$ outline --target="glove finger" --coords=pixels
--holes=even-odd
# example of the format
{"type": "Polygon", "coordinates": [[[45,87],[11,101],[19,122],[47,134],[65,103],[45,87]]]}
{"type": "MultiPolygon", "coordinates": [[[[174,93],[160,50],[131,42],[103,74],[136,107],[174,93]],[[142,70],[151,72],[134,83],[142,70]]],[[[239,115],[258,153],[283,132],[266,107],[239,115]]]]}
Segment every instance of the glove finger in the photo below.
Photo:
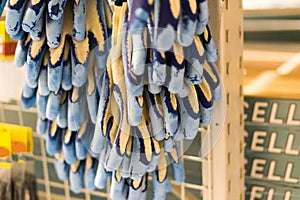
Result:
{"type": "Polygon", "coordinates": [[[71,165],[70,176],[70,187],[72,191],[76,194],[80,193],[82,191],[83,185],[83,177],[85,164],[85,160],[76,160],[76,162],[71,165]]]}
{"type": "Polygon", "coordinates": [[[175,147],[175,143],[173,137],[171,136],[166,135],[165,139],[164,140],[164,146],[165,152],[171,152],[173,151],[175,147]]]}
{"type": "Polygon", "coordinates": [[[129,94],[127,95],[127,99],[128,113],[129,113],[128,117],[128,121],[131,126],[136,126],[140,124],[142,120],[142,116],[143,108],[144,101],[142,96],[134,97],[129,94]]]}
{"type": "Polygon", "coordinates": [[[197,35],[199,35],[203,33],[205,28],[208,23],[209,19],[209,15],[208,4],[207,0],[197,0],[197,9],[198,21],[196,31],[197,35]]]}
{"type": "Polygon", "coordinates": [[[104,189],[106,186],[108,177],[108,173],[105,169],[101,161],[99,162],[98,163],[97,171],[96,173],[94,184],[98,189],[104,189]]]}
{"type": "Polygon", "coordinates": [[[7,8],[6,13],[6,20],[5,24],[6,32],[14,39],[20,39],[23,34],[23,31],[21,27],[22,23],[23,17],[24,12],[27,6],[27,1],[25,4],[23,1],[19,0],[15,1],[16,0],[8,0],[7,8]]]}
{"type": "MultiPolygon", "coordinates": [[[[146,145],[148,144],[143,141],[143,136],[141,135],[141,131],[136,127],[134,127],[134,132],[133,138],[132,151],[130,165],[129,169],[127,171],[131,172],[130,173],[130,178],[133,179],[139,179],[143,176],[146,171],[147,167],[151,160],[151,155],[147,154],[146,151],[149,147],[146,145]]],[[[151,146],[150,148],[149,152],[151,150],[151,146]]]]}
{"type": "Polygon", "coordinates": [[[163,145],[162,141],[159,141],[159,142],[153,137],[151,137],[152,151],[152,157],[151,161],[148,165],[146,170],[147,172],[151,172],[155,171],[158,165],[158,163],[160,159],[160,157],[161,149],[163,145]]]}
{"type": "Polygon", "coordinates": [[[216,101],[220,100],[222,95],[222,86],[221,84],[219,75],[216,69],[216,67],[214,63],[210,63],[206,62],[204,64],[204,77],[207,82],[208,86],[209,85],[211,92],[213,96],[213,99],[216,101]]]}
{"type": "MultiPolygon", "coordinates": [[[[108,23],[110,27],[111,30],[112,22],[112,14],[106,0],[104,1],[87,1],[87,5],[89,12],[85,13],[87,14],[87,21],[90,23],[87,23],[88,35],[88,37],[90,48],[95,53],[97,65],[103,72],[106,67],[106,63],[108,55],[108,51],[110,48],[110,38],[107,28],[108,30],[108,23]]],[[[79,26],[83,26],[80,23],[79,26]]]]}
{"type": "Polygon", "coordinates": [[[75,163],[77,159],[76,156],[75,150],[75,146],[76,132],[73,132],[69,129],[63,129],[62,136],[62,149],[66,163],[70,164],[70,165],[75,163]]]}
{"type": "Polygon", "coordinates": [[[64,18],[66,18],[69,16],[63,17],[57,20],[52,20],[47,14],[46,19],[46,29],[47,43],[50,48],[57,48],[60,44],[62,39],[64,39],[64,35],[62,35],[62,32],[64,31],[68,32],[68,30],[72,27],[66,23],[64,23],[64,18]],[[63,31],[63,26],[64,26],[64,30],[63,31]]]}
{"type": "Polygon", "coordinates": [[[118,170],[123,178],[129,178],[134,177],[138,178],[142,176],[143,175],[137,174],[133,174],[131,171],[130,167],[132,159],[133,155],[132,157],[133,152],[132,151],[133,147],[132,143],[133,137],[130,137],[127,147],[128,147],[126,151],[127,151],[127,155],[124,156],[122,161],[120,165],[118,170]]]}
{"type": "Polygon", "coordinates": [[[57,125],[57,124],[56,120],[52,121],[49,121],[49,125],[48,129],[49,129],[46,139],[46,149],[47,153],[51,156],[53,156],[58,153],[60,152],[61,147],[61,143],[62,131],[57,125]]]}
{"type": "Polygon", "coordinates": [[[140,178],[135,180],[131,179],[130,182],[129,187],[128,198],[126,199],[131,200],[141,199],[143,191],[143,184],[145,177],[146,176],[144,176],[140,178]]]}
{"type": "Polygon", "coordinates": [[[176,182],[176,183],[181,184],[185,179],[185,173],[183,164],[182,159],[182,155],[181,151],[180,142],[175,142],[175,147],[172,152],[168,153],[168,156],[172,164],[173,173],[173,177],[176,182]]]}
{"type": "Polygon", "coordinates": [[[202,126],[203,125],[208,125],[210,124],[212,120],[213,110],[213,96],[211,92],[210,87],[205,78],[202,83],[194,86],[197,92],[198,99],[199,103],[201,116],[200,117],[202,126]]]}
{"type": "MultiPolygon", "coordinates": [[[[104,7],[102,8],[104,9],[103,13],[101,12],[99,13],[104,15],[102,16],[101,14],[101,19],[106,19],[103,21],[104,27],[108,28],[107,29],[108,35],[108,37],[111,37],[112,27],[112,19],[113,13],[112,8],[108,0],[104,0],[103,3],[103,6],[100,5],[100,7],[104,7]]],[[[102,3],[102,1],[99,1],[101,2],[97,2],[99,3],[102,3]]]]}
{"type": "MultiPolygon", "coordinates": [[[[128,16],[125,17],[124,27],[124,31],[122,34],[122,47],[123,45],[122,52],[124,71],[125,81],[127,92],[128,94],[133,96],[136,97],[142,95],[143,91],[143,76],[139,76],[134,73],[133,72],[133,61],[132,56],[133,58],[132,51],[132,45],[136,42],[132,42],[133,38],[129,35],[127,30],[128,26],[128,24],[127,20],[128,16]]],[[[118,51],[118,48],[111,50],[114,51],[118,51]]],[[[119,77],[123,79],[122,75],[119,77]]],[[[117,79],[115,80],[119,80],[121,79],[117,79]]]]}
{"type": "Polygon", "coordinates": [[[71,77],[71,60],[70,47],[70,43],[68,39],[65,44],[64,51],[63,61],[62,78],[61,85],[64,90],[67,91],[71,90],[72,86],[71,77]]]}
{"type": "Polygon", "coordinates": [[[178,23],[179,18],[181,9],[180,0],[157,0],[154,4],[154,13],[155,25],[154,44],[157,50],[162,51],[168,51],[172,46],[176,37],[176,34],[178,23]]]}
{"type": "Polygon", "coordinates": [[[207,54],[206,55],[207,61],[210,62],[216,62],[218,59],[218,54],[216,46],[211,34],[210,30],[208,26],[207,25],[204,31],[201,35],[199,35],[201,42],[202,42],[207,54]]]}
{"type": "Polygon", "coordinates": [[[57,116],[59,113],[60,102],[63,91],[61,89],[57,92],[50,92],[48,99],[46,110],[46,117],[50,120],[54,120],[57,116]]]}
{"type": "Polygon", "coordinates": [[[45,96],[41,95],[38,91],[37,94],[36,101],[37,107],[37,111],[39,118],[45,119],[46,117],[46,111],[48,99],[48,95],[45,96]]]}
{"type": "Polygon", "coordinates": [[[67,128],[68,124],[67,119],[68,121],[67,111],[68,113],[68,102],[67,93],[65,90],[62,94],[60,102],[59,112],[57,118],[57,123],[59,127],[65,129],[63,128],[67,128]]]}
{"type": "Polygon", "coordinates": [[[23,87],[21,98],[21,105],[24,109],[28,109],[33,107],[35,105],[36,101],[36,94],[37,88],[33,88],[29,87],[27,83],[25,82],[24,86],[23,87]]]}
{"type": "Polygon", "coordinates": [[[152,61],[150,60],[147,65],[148,65],[147,68],[146,73],[144,75],[147,79],[148,88],[147,88],[149,92],[151,92],[153,94],[159,94],[161,91],[162,87],[156,83],[154,82],[153,77],[153,63],[151,63],[152,61]]]}
{"type": "Polygon", "coordinates": [[[152,173],[153,179],[153,191],[154,195],[153,196],[153,200],[162,200],[166,199],[167,192],[168,193],[171,189],[171,185],[168,179],[166,179],[162,182],[160,182],[156,179],[158,179],[156,172],[154,172],[152,173]]]}
{"type": "Polygon", "coordinates": [[[44,137],[45,137],[46,134],[48,130],[47,131],[48,127],[48,119],[46,119],[38,118],[36,126],[36,132],[40,135],[44,137]]]}
{"type": "Polygon", "coordinates": [[[86,158],[86,162],[84,174],[84,182],[85,188],[89,191],[93,191],[95,188],[94,179],[95,181],[96,172],[98,164],[98,160],[94,158],[92,158],[89,154],[86,158]]]}
{"type": "Polygon", "coordinates": [[[68,51],[68,47],[67,43],[69,43],[64,39],[66,38],[62,38],[62,40],[58,47],[56,48],[49,48],[49,52],[48,61],[49,59],[48,66],[48,86],[51,91],[56,91],[61,87],[63,75],[64,55],[64,50],[68,51]]]}
{"type": "Polygon", "coordinates": [[[72,84],[77,87],[81,87],[82,86],[86,83],[87,79],[88,66],[89,48],[88,39],[85,40],[81,42],[76,42],[74,39],[71,45],[71,56],[72,76],[72,84]]]}
{"type": "Polygon", "coordinates": [[[202,82],[203,71],[203,67],[206,55],[205,52],[204,48],[198,36],[194,36],[194,41],[191,46],[187,47],[185,53],[188,60],[186,67],[185,74],[185,81],[186,79],[188,83],[194,84],[198,84],[202,82]]]}
{"type": "Polygon", "coordinates": [[[129,2],[130,19],[129,24],[129,30],[133,33],[141,33],[142,29],[145,25],[147,21],[150,16],[150,13],[153,8],[153,2],[155,1],[139,0],[133,0],[129,2]]]}
{"type": "Polygon", "coordinates": [[[118,120],[113,118],[110,112],[111,106],[110,104],[112,96],[112,86],[113,88],[112,75],[111,68],[110,66],[106,72],[105,71],[103,82],[100,98],[99,102],[98,111],[97,121],[95,127],[95,131],[93,139],[91,145],[91,150],[96,153],[100,153],[104,146],[105,140],[106,142],[105,138],[107,135],[107,130],[112,128],[107,125],[112,125],[112,124],[116,125],[116,123],[113,123],[113,120],[118,120]]]}
{"type": "MultiPolygon", "coordinates": [[[[87,88],[86,93],[88,108],[90,117],[93,123],[96,123],[97,114],[99,102],[99,98],[100,98],[96,85],[96,78],[94,72],[99,69],[98,68],[94,66],[94,58],[95,58],[93,54],[90,55],[88,69],[87,88]]],[[[99,81],[101,81],[100,79],[99,81]]]]}
{"type": "Polygon", "coordinates": [[[73,38],[78,41],[83,41],[86,36],[86,0],[72,0],[73,21],[73,38]]]}
{"type": "Polygon", "coordinates": [[[42,30],[43,28],[43,23],[39,23],[44,16],[45,12],[46,1],[45,0],[41,0],[35,1],[31,0],[23,18],[22,27],[22,29],[26,32],[30,33],[34,33],[36,28],[37,29],[42,30]],[[42,25],[41,27],[36,27],[39,26],[42,25]]]}
{"type": "Polygon", "coordinates": [[[184,76],[186,61],[184,58],[183,49],[178,43],[174,43],[173,50],[173,52],[168,52],[166,53],[167,59],[169,62],[167,63],[169,67],[167,69],[167,75],[168,73],[167,80],[167,85],[168,89],[170,92],[175,94],[179,92],[184,82],[184,76]]]}
{"type": "Polygon", "coordinates": [[[131,34],[132,39],[131,40],[135,42],[132,42],[132,52],[129,52],[133,54],[132,55],[131,60],[132,58],[132,66],[131,70],[134,74],[139,76],[143,74],[145,70],[145,66],[147,54],[147,42],[147,33],[145,28],[144,31],[143,30],[142,34],[131,34]]]}
{"type": "Polygon", "coordinates": [[[185,47],[189,46],[192,44],[197,24],[197,0],[191,0],[187,1],[185,0],[181,0],[181,14],[179,19],[177,35],[177,40],[179,44],[185,47]]]}
{"type": "MultiPolygon", "coordinates": [[[[180,119],[181,121],[179,131],[183,133],[185,137],[185,139],[194,139],[198,132],[200,118],[201,114],[201,110],[199,106],[197,92],[195,88],[191,85],[189,85],[190,91],[187,97],[181,98],[177,98],[178,103],[179,101],[180,119]]],[[[176,133],[175,135],[175,140],[177,140],[180,138],[176,138],[176,133]]]]}
{"type": "Polygon", "coordinates": [[[29,85],[33,87],[38,85],[38,79],[41,66],[44,58],[44,54],[46,49],[46,45],[45,34],[40,41],[32,41],[30,45],[28,51],[27,62],[28,68],[27,66],[25,74],[26,76],[26,80],[28,84],[29,85]]]}
{"type": "Polygon", "coordinates": [[[54,164],[55,170],[59,179],[62,181],[64,181],[68,179],[69,177],[70,166],[64,161],[64,157],[61,151],[60,153],[55,155],[54,164]]]}
{"type": "Polygon", "coordinates": [[[48,3],[48,13],[49,17],[53,20],[57,20],[62,18],[64,13],[67,1],[68,0],[49,0],[48,3]]]}
{"type": "Polygon", "coordinates": [[[47,68],[48,63],[47,57],[48,57],[47,53],[45,53],[42,65],[40,69],[40,72],[38,82],[38,92],[40,95],[47,96],[50,94],[50,91],[48,87],[48,78],[47,73],[48,75],[47,68]]]}
{"type": "Polygon", "coordinates": [[[125,181],[125,179],[121,177],[119,172],[118,171],[114,171],[112,175],[111,189],[110,192],[110,198],[114,200],[115,199],[125,200],[127,196],[128,190],[128,186],[126,186],[125,181]]]}
{"type": "Polygon", "coordinates": [[[79,87],[73,87],[68,93],[68,128],[73,131],[78,131],[80,128],[82,122],[86,116],[86,111],[85,113],[86,105],[86,98],[84,98],[85,88],[86,87],[77,88],[79,87]]]}
{"type": "Polygon", "coordinates": [[[15,52],[14,63],[17,67],[21,67],[26,63],[27,59],[28,50],[31,43],[31,42],[30,38],[28,34],[24,34],[20,39],[17,44],[17,46],[15,52]]]}
{"type": "Polygon", "coordinates": [[[157,50],[154,43],[154,35],[155,31],[153,19],[149,18],[148,23],[148,27],[149,33],[151,40],[151,48],[153,51],[153,65],[152,78],[148,80],[152,80],[153,82],[154,83],[158,85],[164,85],[166,77],[166,60],[165,53],[157,50]]]}
{"type": "Polygon", "coordinates": [[[45,18],[45,14],[43,14],[38,20],[36,23],[35,27],[31,30],[30,35],[30,36],[34,41],[41,40],[43,35],[44,35],[45,18]]]}
{"type": "Polygon", "coordinates": [[[167,175],[167,164],[165,156],[163,150],[162,153],[160,155],[160,159],[159,161],[157,170],[152,172],[153,190],[154,194],[153,199],[158,200],[166,199],[166,195],[170,190],[171,185],[170,184],[167,175]]]}
{"type": "Polygon", "coordinates": [[[87,120],[83,122],[77,134],[75,142],[76,155],[77,159],[82,160],[86,158],[87,156],[87,151],[86,147],[81,139],[82,139],[82,138],[84,134],[89,134],[87,133],[88,129],[88,122],[87,120]]]}
{"type": "Polygon", "coordinates": [[[179,114],[178,109],[178,103],[176,98],[174,94],[171,94],[165,87],[160,94],[164,116],[166,133],[171,136],[177,131],[178,127],[178,119],[179,121],[178,114],[179,114]]]}

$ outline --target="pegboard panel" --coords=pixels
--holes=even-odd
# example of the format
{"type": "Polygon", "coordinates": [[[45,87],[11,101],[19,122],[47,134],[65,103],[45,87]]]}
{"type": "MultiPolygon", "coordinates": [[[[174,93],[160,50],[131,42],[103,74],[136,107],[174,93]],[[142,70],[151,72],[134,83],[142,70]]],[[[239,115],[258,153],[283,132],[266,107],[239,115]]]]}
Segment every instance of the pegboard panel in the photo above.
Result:
{"type": "Polygon", "coordinates": [[[210,12],[215,14],[211,16],[211,24],[215,40],[219,50],[219,60],[218,64],[225,89],[226,105],[226,119],[224,125],[223,133],[217,144],[213,150],[210,158],[211,160],[211,168],[209,169],[204,168],[204,170],[209,170],[211,174],[212,190],[212,199],[233,200],[240,200],[244,199],[244,158],[243,119],[243,91],[242,93],[243,75],[242,57],[243,51],[243,17],[242,0],[215,0],[213,1],[209,1],[210,12]]]}

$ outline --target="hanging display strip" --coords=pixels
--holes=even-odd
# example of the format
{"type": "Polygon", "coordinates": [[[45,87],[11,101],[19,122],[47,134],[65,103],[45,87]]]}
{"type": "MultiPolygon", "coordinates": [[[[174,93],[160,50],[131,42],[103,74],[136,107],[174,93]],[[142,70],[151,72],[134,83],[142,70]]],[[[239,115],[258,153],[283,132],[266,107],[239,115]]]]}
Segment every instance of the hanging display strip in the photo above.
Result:
{"type": "Polygon", "coordinates": [[[300,160],[299,156],[300,152],[300,100],[272,99],[252,97],[246,97],[244,106],[245,110],[245,156],[246,162],[245,166],[246,172],[246,177],[245,177],[247,189],[246,195],[247,199],[266,199],[270,200],[277,199],[299,199],[299,194],[300,170],[298,166],[300,165],[300,160]]]}

